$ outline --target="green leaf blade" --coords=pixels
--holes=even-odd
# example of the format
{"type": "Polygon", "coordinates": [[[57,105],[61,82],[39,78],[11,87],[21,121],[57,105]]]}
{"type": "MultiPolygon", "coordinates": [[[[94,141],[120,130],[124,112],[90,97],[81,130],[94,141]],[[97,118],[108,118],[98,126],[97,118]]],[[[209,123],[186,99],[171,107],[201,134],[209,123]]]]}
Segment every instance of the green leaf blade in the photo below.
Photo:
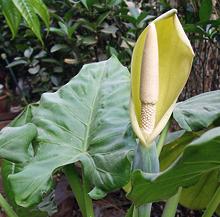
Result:
{"type": "Polygon", "coordinates": [[[99,63],[95,63],[84,66],[78,75],[68,83],[54,93],[47,93],[42,96],[38,107],[34,110],[31,122],[38,127],[38,135],[35,141],[35,145],[36,149],[35,154],[20,172],[9,176],[10,181],[15,195],[15,199],[18,204],[27,207],[37,203],[52,186],[51,174],[59,168],[65,165],[80,161],[85,175],[95,189],[92,193],[94,197],[100,197],[100,192],[104,193],[123,186],[129,181],[131,166],[131,159],[135,145],[135,141],[131,129],[127,130],[129,119],[128,107],[130,94],[130,75],[127,69],[121,65],[115,57],[99,63]]]}
{"type": "Polygon", "coordinates": [[[12,37],[13,39],[16,35],[18,31],[19,26],[21,21],[21,15],[20,13],[15,6],[12,1],[13,0],[1,0],[2,11],[8,25],[12,33],[12,37]]]}
{"type": "MultiPolygon", "coordinates": [[[[41,212],[37,209],[34,209],[33,207],[29,209],[16,205],[15,200],[15,196],[10,183],[8,179],[9,175],[17,173],[23,169],[23,168],[22,164],[18,163],[13,163],[9,161],[5,160],[4,159],[1,166],[1,170],[3,185],[4,190],[11,204],[18,215],[24,217],[31,217],[29,216],[36,217],[44,217],[48,216],[46,212],[41,212]]],[[[9,126],[12,127],[20,127],[30,122],[32,118],[32,114],[37,105],[38,104],[31,104],[26,107],[22,113],[11,122],[9,126]]],[[[28,151],[32,152],[31,150],[28,151]]]]}
{"type": "Polygon", "coordinates": [[[30,1],[28,0],[12,0],[14,4],[22,15],[25,20],[27,23],[29,27],[33,32],[36,36],[41,42],[43,44],[42,38],[41,36],[40,23],[38,18],[36,14],[35,13],[34,8],[32,6],[30,1]]]}
{"type": "Polygon", "coordinates": [[[50,17],[49,12],[47,8],[47,7],[42,0],[31,0],[31,3],[35,11],[41,18],[45,24],[47,28],[48,32],[49,31],[50,25],[50,17]]]}
{"type": "Polygon", "coordinates": [[[209,203],[216,191],[219,186],[219,170],[217,169],[202,175],[199,180],[196,184],[188,188],[184,189],[183,190],[181,194],[180,201],[181,205],[188,208],[196,210],[201,209],[205,209],[209,203]]]}
{"type": "Polygon", "coordinates": [[[193,141],[193,142],[186,146],[182,155],[171,165],[164,171],[158,174],[150,174],[144,173],[139,170],[135,171],[132,176],[132,191],[128,195],[129,199],[133,200],[137,206],[139,206],[145,203],[153,202],[162,200],[167,199],[172,196],[176,193],[179,187],[188,187],[194,185],[199,179],[202,175],[210,171],[220,168],[220,158],[219,154],[220,148],[220,126],[204,133],[201,137],[193,141]]]}
{"type": "Polygon", "coordinates": [[[220,112],[219,114],[220,106],[220,92],[218,89],[217,91],[213,91],[201,94],[197,96],[191,98],[183,102],[177,103],[177,104],[174,110],[173,115],[174,118],[182,129],[184,129],[188,131],[196,131],[201,130],[208,127],[220,118],[220,112]]]}
{"type": "Polygon", "coordinates": [[[15,162],[19,162],[21,163],[26,161],[29,160],[28,149],[29,145],[34,138],[35,138],[37,134],[37,130],[34,124],[30,123],[19,127],[5,127],[0,133],[0,152],[2,157],[7,159],[7,160],[15,162]],[[25,137],[21,134],[26,131],[26,137],[25,137]]]}
{"type": "MultiPolygon", "coordinates": [[[[196,210],[201,209],[205,209],[218,187],[219,185],[219,168],[206,173],[202,174],[199,180],[196,184],[186,188],[183,188],[181,192],[180,204],[190,209],[196,210]]],[[[196,132],[187,132],[184,130],[183,130],[168,134],[168,141],[169,143],[165,145],[160,156],[161,170],[163,171],[171,165],[175,160],[181,156],[184,151],[184,148],[196,138],[200,137],[204,131],[196,132]]]]}

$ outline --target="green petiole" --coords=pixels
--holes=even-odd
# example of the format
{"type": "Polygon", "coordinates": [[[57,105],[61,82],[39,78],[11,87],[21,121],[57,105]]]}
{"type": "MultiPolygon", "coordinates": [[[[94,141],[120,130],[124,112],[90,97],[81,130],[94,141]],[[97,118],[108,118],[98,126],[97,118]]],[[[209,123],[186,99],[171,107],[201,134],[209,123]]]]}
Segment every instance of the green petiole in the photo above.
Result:
{"type": "Polygon", "coordinates": [[[9,204],[2,195],[1,193],[0,195],[0,205],[4,210],[8,217],[18,217],[18,215],[17,215],[9,204]]]}

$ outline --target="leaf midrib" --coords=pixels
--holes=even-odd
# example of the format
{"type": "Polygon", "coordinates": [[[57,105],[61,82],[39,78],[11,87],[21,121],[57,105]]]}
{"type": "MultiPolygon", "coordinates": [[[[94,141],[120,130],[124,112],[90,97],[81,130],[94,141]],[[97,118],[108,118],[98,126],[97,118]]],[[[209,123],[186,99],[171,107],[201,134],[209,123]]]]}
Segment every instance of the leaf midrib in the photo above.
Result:
{"type": "Polygon", "coordinates": [[[99,86],[98,87],[93,101],[91,107],[91,111],[89,117],[88,126],[86,128],[85,142],[82,144],[84,144],[83,151],[86,152],[87,152],[88,146],[89,145],[88,142],[90,130],[91,129],[90,127],[92,122],[93,116],[95,110],[94,109],[95,106],[93,106],[97,103],[96,100],[97,102],[97,97],[99,94],[101,88],[101,84],[103,79],[104,72],[106,69],[106,64],[105,62],[104,69],[100,72],[102,73],[100,77],[100,79],[98,83],[99,86]]]}

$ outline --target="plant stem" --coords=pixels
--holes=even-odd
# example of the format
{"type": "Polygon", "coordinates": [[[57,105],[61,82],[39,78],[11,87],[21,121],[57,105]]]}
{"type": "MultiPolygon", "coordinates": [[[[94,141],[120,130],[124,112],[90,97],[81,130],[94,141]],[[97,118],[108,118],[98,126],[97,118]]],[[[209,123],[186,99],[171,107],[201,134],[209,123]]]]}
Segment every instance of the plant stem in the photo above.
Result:
{"type": "Polygon", "coordinates": [[[4,210],[8,217],[18,217],[18,215],[17,215],[9,204],[2,195],[1,193],[0,195],[0,205],[4,210]]]}
{"type": "Polygon", "coordinates": [[[150,204],[145,204],[137,208],[134,206],[133,215],[132,217],[150,217],[151,215],[151,210],[152,204],[148,203],[150,204]]]}
{"type": "Polygon", "coordinates": [[[218,187],[218,188],[211,200],[208,205],[202,217],[212,217],[215,211],[220,203],[220,187],[218,187]]]}
{"type": "MultiPolygon", "coordinates": [[[[170,121],[168,121],[167,125],[166,125],[161,134],[158,142],[157,145],[153,144],[152,143],[150,147],[145,147],[139,143],[138,148],[134,162],[134,169],[140,169],[144,172],[151,173],[155,173],[159,172],[159,156],[166,139],[168,132],[170,124],[170,121]]],[[[134,205],[133,213],[133,217],[150,217],[151,209],[152,204],[148,203],[150,204],[145,204],[140,207],[136,208],[134,205]]],[[[178,205],[178,200],[177,203],[178,205]]]]}
{"type": "Polygon", "coordinates": [[[175,217],[176,211],[180,197],[182,189],[181,186],[178,191],[173,197],[169,198],[167,202],[166,203],[162,216],[163,217],[175,217]]]}
{"type": "Polygon", "coordinates": [[[170,125],[171,120],[169,120],[162,132],[160,136],[159,140],[157,144],[157,152],[158,156],[159,156],[165,142],[165,140],[167,136],[170,125]]]}
{"type": "MultiPolygon", "coordinates": [[[[136,151],[134,162],[133,169],[140,169],[144,172],[149,173],[158,173],[159,171],[159,161],[157,153],[156,144],[154,143],[151,144],[150,147],[146,147],[139,143],[138,146],[137,153],[136,151]]],[[[146,204],[145,204],[139,207],[135,207],[134,205],[133,213],[133,217],[150,217],[151,212],[151,208],[152,204],[150,203],[146,204]]]]}
{"type": "Polygon", "coordinates": [[[90,190],[89,187],[89,183],[87,181],[85,175],[84,177],[84,173],[82,177],[83,179],[83,193],[85,205],[87,217],[94,217],[94,213],[92,200],[89,196],[88,194],[90,190]]]}
{"type": "Polygon", "coordinates": [[[67,178],[72,190],[74,194],[80,209],[82,213],[83,217],[87,217],[86,212],[85,202],[84,199],[83,190],[82,186],[81,181],[75,168],[74,165],[70,164],[72,165],[66,165],[64,168],[64,172],[67,178]]]}

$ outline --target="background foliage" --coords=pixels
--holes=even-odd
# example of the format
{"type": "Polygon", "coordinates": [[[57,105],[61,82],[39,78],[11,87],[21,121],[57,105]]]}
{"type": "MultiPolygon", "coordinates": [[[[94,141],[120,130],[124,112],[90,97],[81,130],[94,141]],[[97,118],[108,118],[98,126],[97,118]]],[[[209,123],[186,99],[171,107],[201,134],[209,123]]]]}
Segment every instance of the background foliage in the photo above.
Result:
{"type": "MultiPolygon", "coordinates": [[[[43,0],[50,13],[46,13],[44,7],[37,8],[35,3],[30,4],[30,0],[13,0],[5,2],[13,2],[19,10],[19,2],[28,2],[35,20],[31,23],[25,15],[25,13],[20,14],[18,9],[17,15],[16,28],[13,28],[8,19],[2,19],[6,12],[1,9],[0,16],[0,53],[5,53],[7,56],[8,63],[1,59],[1,83],[16,92],[12,79],[8,74],[9,67],[13,70],[19,85],[24,92],[28,101],[33,101],[38,100],[41,93],[49,90],[53,91],[65,83],[79,71],[83,64],[106,59],[115,54],[123,64],[129,66],[133,47],[136,40],[140,33],[152,19],[173,7],[178,9],[182,23],[192,42],[196,52],[196,58],[192,75],[190,80],[191,84],[187,86],[181,98],[187,98],[192,95],[212,89],[216,89],[220,86],[216,78],[220,75],[217,62],[217,56],[219,55],[220,41],[220,32],[219,5],[218,1],[206,0],[180,1],[182,0],[171,1],[164,0],[158,1],[134,1],[112,0],[105,1],[91,0],[83,0],[79,1],[69,0],[62,1],[52,0],[43,0]],[[200,80],[200,85],[196,87],[193,81],[195,77],[200,80]]],[[[2,6],[5,1],[1,0],[2,6]]]]}

